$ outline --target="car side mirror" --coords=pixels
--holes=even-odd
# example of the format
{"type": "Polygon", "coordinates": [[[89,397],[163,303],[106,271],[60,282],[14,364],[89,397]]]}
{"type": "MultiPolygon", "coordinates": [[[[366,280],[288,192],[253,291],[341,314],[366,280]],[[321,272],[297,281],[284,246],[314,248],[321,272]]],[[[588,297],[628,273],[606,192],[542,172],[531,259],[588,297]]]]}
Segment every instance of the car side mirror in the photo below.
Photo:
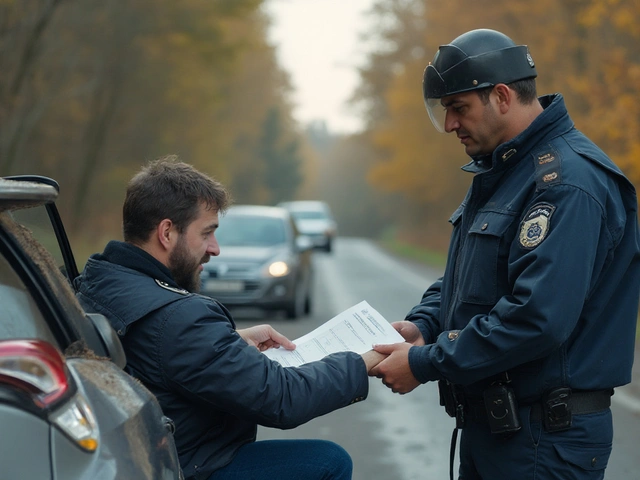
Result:
{"type": "Polygon", "coordinates": [[[296,238],[296,247],[298,251],[302,252],[313,249],[313,243],[310,237],[306,235],[298,235],[296,238]]]}
{"type": "Polygon", "coordinates": [[[87,313],[86,315],[95,329],[102,345],[104,350],[103,352],[95,352],[96,354],[106,356],[110,358],[112,362],[122,369],[126,366],[126,356],[124,350],[115,330],[112,327],[108,320],[104,315],[95,313],[87,313]]]}

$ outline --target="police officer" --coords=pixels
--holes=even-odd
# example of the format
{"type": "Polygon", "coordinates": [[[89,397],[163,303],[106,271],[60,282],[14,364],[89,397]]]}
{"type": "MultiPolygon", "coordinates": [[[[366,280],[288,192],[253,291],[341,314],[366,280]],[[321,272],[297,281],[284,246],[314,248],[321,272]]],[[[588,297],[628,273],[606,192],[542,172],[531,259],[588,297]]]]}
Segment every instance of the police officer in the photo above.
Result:
{"type": "Polygon", "coordinates": [[[630,383],[640,286],[640,240],[635,189],[606,154],[574,127],[560,94],[536,97],[535,65],[526,45],[518,45],[500,32],[484,29],[470,31],[441,47],[424,71],[423,92],[429,116],[438,131],[456,134],[472,161],[462,168],[474,175],[465,199],[450,219],[453,229],[444,276],[426,290],[420,303],[407,314],[405,321],[393,324],[409,343],[375,347],[378,352],[391,355],[371,371],[395,392],[405,393],[428,381],[439,381],[442,405],[456,420],[456,430],[461,429],[459,478],[466,480],[551,479],[602,479],[612,447],[612,420],[609,401],[615,387],[630,383]]]}

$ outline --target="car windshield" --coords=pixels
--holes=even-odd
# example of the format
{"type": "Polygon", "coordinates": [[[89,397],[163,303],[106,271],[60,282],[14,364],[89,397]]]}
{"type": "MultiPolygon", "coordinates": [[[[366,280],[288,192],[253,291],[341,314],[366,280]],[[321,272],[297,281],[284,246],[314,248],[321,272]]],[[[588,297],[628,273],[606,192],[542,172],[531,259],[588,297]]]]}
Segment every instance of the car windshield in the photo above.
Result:
{"type": "Polygon", "coordinates": [[[297,220],[320,220],[328,218],[327,213],[320,211],[292,211],[291,213],[293,217],[297,220]]]}
{"type": "Polygon", "coordinates": [[[216,232],[216,237],[220,246],[272,246],[285,243],[286,239],[285,227],[282,219],[277,218],[243,215],[229,215],[222,218],[220,222],[220,226],[216,232]]]}

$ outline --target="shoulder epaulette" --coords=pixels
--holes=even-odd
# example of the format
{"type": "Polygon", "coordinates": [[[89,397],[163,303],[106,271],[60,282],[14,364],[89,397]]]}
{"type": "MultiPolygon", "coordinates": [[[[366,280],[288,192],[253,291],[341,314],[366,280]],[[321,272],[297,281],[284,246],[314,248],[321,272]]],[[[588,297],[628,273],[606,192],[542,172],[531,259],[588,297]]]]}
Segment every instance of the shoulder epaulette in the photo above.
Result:
{"type": "Polygon", "coordinates": [[[190,292],[184,289],[173,287],[167,283],[166,282],[155,279],[156,284],[162,288],[166,290],[167,290],[184,295],[188,295],[190,292]]]}
{"type": "Polygon", "coordinates": [[[545,189],[554,184],[560,183],[562,181],[561,160],[560,154],[550,146],[545,150],[543,150],[534,155],[535,169],[535,177],[537,190],[545,189]]]}

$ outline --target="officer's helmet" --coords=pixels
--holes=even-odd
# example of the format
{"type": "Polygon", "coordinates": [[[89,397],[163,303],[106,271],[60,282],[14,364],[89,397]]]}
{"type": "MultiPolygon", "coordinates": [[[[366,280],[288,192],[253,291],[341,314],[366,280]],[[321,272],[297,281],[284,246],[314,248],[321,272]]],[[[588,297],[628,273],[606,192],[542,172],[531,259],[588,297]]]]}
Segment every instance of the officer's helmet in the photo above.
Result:
{"type": "Polygon", "coordinates": [[[440,46],[433,60],[425,69],[423,79],[423,94],[426,107],[432,122],[438,131],[444,132],[444,110],[440,104],[440,99],[446,96],[493,86],[499,83],[505,84],[537,76],[535,65],[526,45],[517,45],[507,36],[491,29],[476,29],[460,35],[449,44],[440,46]]]}

